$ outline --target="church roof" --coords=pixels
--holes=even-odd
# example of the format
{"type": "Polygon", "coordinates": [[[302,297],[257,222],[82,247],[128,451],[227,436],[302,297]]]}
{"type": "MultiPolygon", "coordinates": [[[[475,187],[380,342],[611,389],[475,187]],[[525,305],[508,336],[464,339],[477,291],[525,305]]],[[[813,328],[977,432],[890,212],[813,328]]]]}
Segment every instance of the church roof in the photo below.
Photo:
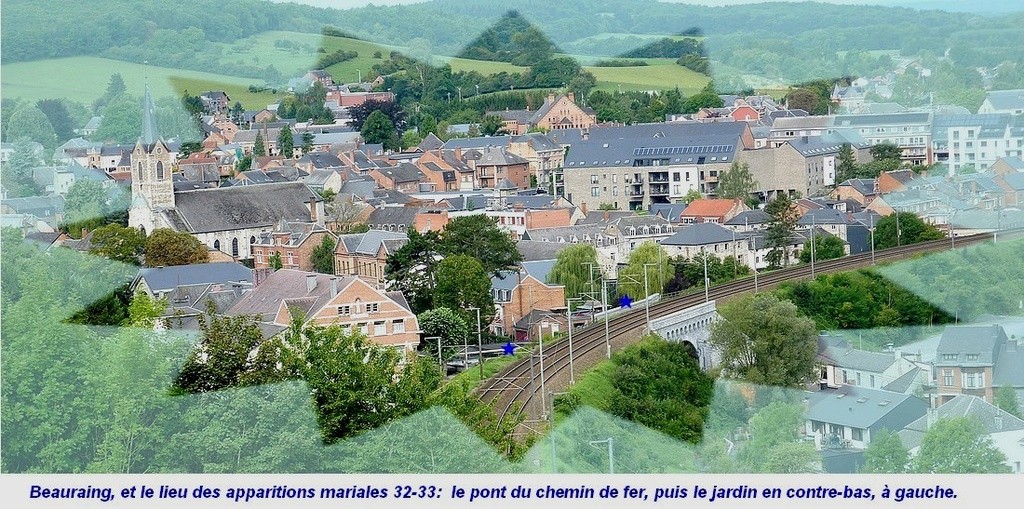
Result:
{"type": "Polygon", "coordinates": [[[323,201],[320,197],[302,182],[282,182],[250,186],[237,186],[189,191],[175,193],[175,208],[190,233],[202,233],[272,226],[282,220],[291,221],[309,221],[311,217],[309,206],[310,200],[323,201]]]}
{"type": "Polygon", "coordinates": [[[150,90],[147,83],[144,94],[142,136],[141,140],[149,150],[158,138],[156,127],[153,101],[151,95],[150,90]]]}

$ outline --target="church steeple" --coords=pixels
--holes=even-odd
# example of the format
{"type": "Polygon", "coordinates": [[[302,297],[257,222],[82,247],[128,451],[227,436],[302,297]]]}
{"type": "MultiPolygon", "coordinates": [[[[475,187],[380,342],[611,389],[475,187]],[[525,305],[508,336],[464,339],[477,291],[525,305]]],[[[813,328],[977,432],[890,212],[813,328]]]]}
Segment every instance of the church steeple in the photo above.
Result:
{"type": "Polygon", "coordinates": [[[154,107],[149,87],[147,82],[145,89],[143,103],[142,140],[147,147],[151,148],[158,138],[156,126],[155,122],[154,107]]]}

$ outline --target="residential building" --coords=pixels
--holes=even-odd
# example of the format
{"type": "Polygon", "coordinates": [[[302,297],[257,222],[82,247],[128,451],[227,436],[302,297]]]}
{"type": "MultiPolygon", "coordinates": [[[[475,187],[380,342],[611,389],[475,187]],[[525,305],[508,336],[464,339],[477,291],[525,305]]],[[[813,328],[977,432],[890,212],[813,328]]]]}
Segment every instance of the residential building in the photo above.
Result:
{"type": "Polygon", "coordinates": [[[619,127],[607,127],[585,131],[575,130],[553,132],[552,136],[557,142],[570,145],[564,168],[565,196],[577,206],[591,208],[606,204],[618,210],[644,210],[656,203],[667,203],[681,199],[690,191],[713,192],[717,185],[719,173],[728,170],[741,150],[754,147],[749,125],[739,122],[718,123],[681,123],[647,124],[619,127]]]}
{"type": "Polygon", "coordinates": [[[834,190],[830,193],[830,197],[837,200],[851,200],[863,206],[869,206],[880,193],[877,179],[849,179],[837,185],[834,190]]]}
{"type": "Polygon", "coordinates": [[[884,429],[895,432],[925,415],[929,406],[924,400],[911,395],[850,385],[810,393],[806,400],[807,409],[806,434],[815,438],[815,445],[820,449],[866,449],[876,435],[884,429]]]}
{"type": "Polygon", "coordinates": [[[408,235],[404,232],[397,232],[377,230],[371,230],[364,233],[339,235],[334,252],[334,270],[337,275],[360,276],[362,279],[377,285],[383,284],[387,259],[391,255],[408,241],[408,235]]]}
{"type": "Polygon", "coordinates": [[[1004,114],[1020,115],[1024,114],[1024,89],[1018,89],[1016,90],[1010,90],[990,91],[986,93],[986,97],[983,102],[978,111],[979,114],[1006,113],[1004,114]]]}
{"type": "Polygon", "coordinates": [[[804,196],[814,196],[835,185],[836,169],[839,163],[839,155],[844,145],[851,145],[856,162],[870,161],[869,144],[855,135],[847,135],[839,132],[818,136],[806,136],[789,139],[765,148],[745,151],[739,155],[739,163],[748,165],[754,180],[758,183],[755,193],[762,202],[769,201],[781,193],[787,193],[792,197],[798,193],[804,196]]]}
{"type": "Polygon", "coordinates": [[[1004,113],[990,113],[974,115],[936,115],[934,119],[933,132],[933,150],[936,162],[945,163],[949,176],[969,171],[985,171],[1001,157],[1024,157],[1024,116],[1004,113]]]}
{"type": "MultiPolygon", "coordinates": [[[[897,435],[912,457],[918,454],[926,432],[942,419],[964,417],[974,420],[982,434],[993,437],[993,444],[1001,450],[1008,445],[994,439],[1004,433],[1014,433],[1018,435],[1024,430],[1024,421],[977,396],[969,395],[958,395],[935,408],[928,409],[925,415],[920,417],[898,430],[897,435]]],[[[1017,442],[1016,447],[1009,447],[1008,464],[1018,474],[1020,465],[1012,462],[1021,460],[1021,444],[1017,442]]]]}
{"type": "Polygon", "coordinates": [[[143,293],[153,299],[160,299],[166,297],[177,288],[184,286],[207,285],[222,285],[226,286],[239,285],[250,290],[254,281],[253,270],[237,262],[211,262],[205,263],[163,267],[141,268],[130,286],[133,294],[143,293]]]}
{"type": "Polygon", "coordinates": [[[698,223],[707,223],[724,224],[742,212],[750,209],[739,199],[698,199],[691,202],[682,212],[679,217],[680,223],[686,225],[698,223]]]}
{"type": "Polygon", "coordinates": [[[488,111],[484,115],[495,115],[501,117],[503,121],[502,131],[516,135],[524,135],[532,128],[541,128],[546,130],[565,129],[588,129],[597,123],[596,112],[591,108],[579,106],[575,101],[574,92],[556,95],[551,92],[537,111],[523,110],[488,111]]]}
{"type": "MultiPolygon", "coordinates": [[[[997,365],[1002,361],[1004,369],[1010,370],[1024,358],[1024,351],[1018,348],[1016,340],[1010,341],[1001,325],[987,325],[947,326],[940,339],[934,363],[934,396],[937,400],[937,404],[941,405],[961,394],[978,396],[991,403],[994,397],[994,391],[997,386],[995,372],[997,365]],[[1001,354],[1007,357],[1000,359],[1001,354]]],[[[1024,364],[1016,367],[1024,369],[1024,364]]]]}
{"type": "Polygon", "coordinates": [[[266,337],[270,337],[288,328],[294,319],[301,319],[303,325],[338,326],[350,331],[358,331],[367,337],[370,342],[395,348],[403,355],[413,352],[419,344],[420,334],[418,321],[401,292],[385,292],[355,276],[342,277],[288,269],[282,269],[271,273],[250,292],[245,295],[225,313],[230,316],[257,316],[266,337]]]}
{"type": "Polygon", "coordinates": [[[901,148],[901,161],[913,165],[928,165],[934,162],[932,151],[932,114],[927,112],[909,112],[905,113],[848,115],[835,116],[833,127],[853,130],[858,133],[871,145],[886,143],[894,144],[901,148]]]}
{"type": "Polygon", "coordinates": [[[819,383],[821,389],[836,388],[846,385],[851,385],[906,394],[914,394],[930,382],[930,371],[927,366],[906,358],[900,350],[889,352],[873,352],[854,348],[840,336],[819,336],[819,348],[818,361],[821,366],[821,377],[819,383]]]}
{"type": "Polygon", "coordinates": [[[680,256],[691,259],[703,253],[722,259],[728,256],[734,256],[738,263],[749,266],[754,268],[755,261],[750,250],[749,237],[711,222],[703,222],[677,228],[675,233],[659,242],[669,256],[673,257],[680,256]]]}
{"type": "Polygon", "coordinates": [[[314,249],[322,243],[324,238],[329,238],[336,243],[336,237],[321,224],[313,222],[293,222],[281,221],[272,231],[261,233],[251,247],[254,266],[257,269],[271,268],[272,264],[271,257],[277,255],[280,259],[283,268],[307,271],[314,270],[312,255],[314,249]]]}
{"type": "Polygon", "coordinates": [[[518,270],[502,271],[492,278],[492,295],[496,308],[496,316],[491,329],[498,335],[511,334],[517,322],[534,310],[552,310],[566,307],[564,286],[547,283],[547,278],[555,263],[554,259],[530,262],[523,262],[518,270]]]}

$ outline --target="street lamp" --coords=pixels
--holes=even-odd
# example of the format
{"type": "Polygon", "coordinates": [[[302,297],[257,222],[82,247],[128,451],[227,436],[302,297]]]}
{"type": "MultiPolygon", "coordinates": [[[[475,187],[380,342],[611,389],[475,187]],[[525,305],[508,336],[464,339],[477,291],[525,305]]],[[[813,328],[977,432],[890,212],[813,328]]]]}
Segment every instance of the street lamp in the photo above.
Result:
{"type": "Polygon", "coordinates": [[[578,300],[582,302],[582,298],[573,297],[567,299],[567,312],[568,334],[569,359],[570,375],[570,384],[575,384],[574,371],[574,363],[573,359],[574,355],[573,351],[572,334],[573,328],[571,307],[572,301],[578,300]]]}
{"type": "MultiPolygon", "coordinates": [[[[649,334],[651,332],[650,319],[649,308],[650,298],[650,294],[648,286],[648,277],[647,266],[659,266],[659,264],[655,263],[646,263],[643,265],[644,275],[645,301],[645,312],[647,324],[648,332],[649,334]]],[[[660,267],[659,268],[659,278],[660,276],[660,267]]]]}
{"type": "Polygon", "coordinates": [[[614,440],[611,436],[604,440],[599,440],[589,441],[590,446],[596,446],[600,444],[607,444],[608,457],[609,463],[609,473],[614,475],[614,453],[613,444],[614,440]]]}
{"type": "MultiPolygon", "coordinates": [[[[468,310],[475,310],[477,319],[478,345],[478,362],[481,380],[483,380],[484,373],[482,357],[482,344],[481,321],[480,308],[476,307],[469,307],[468,310]]],[[[466,366],[468,370],[468,339],[467,337],[466,352],[466,366]]]]}

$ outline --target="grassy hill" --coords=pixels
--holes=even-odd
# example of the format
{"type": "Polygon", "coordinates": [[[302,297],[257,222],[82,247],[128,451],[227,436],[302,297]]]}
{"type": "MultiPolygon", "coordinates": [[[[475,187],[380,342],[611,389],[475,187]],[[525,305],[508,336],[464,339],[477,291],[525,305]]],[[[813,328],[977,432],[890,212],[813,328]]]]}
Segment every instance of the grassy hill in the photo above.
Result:
{"type": "Polygon", "coordinates": [[[141,96],[147,78],[155,97],[178,95],[185,89],[194,94],[209,89],[226,90],[233,100],[239,100],[248,108],[261,108],[274,101],[274,95],[267,93],[250,93],[247,89],[250,84],[260,84],[259,80],[234,77],[211,73],[151,66],[95,57],[70,57],[63,58],[5,64],[0,69],[0,87],[3,97],[15,97],[30,100],[53,98],[64,98],[89,104],[105,93],[111,74],[120,73],[130,93],[141,96]]]}
{"type": "Polygon", "coordinates": [[[623,91],[632,90],[665,90],[672,89],[678,86],[684,95],[691,95],[697,93],[710,81],[709,77],[677,65],[670,59],[645,59],[650,65],[634,67],[586,67],[597,79],[597,89],[609,91],[618,90],[620,86],[623,91]]]}

